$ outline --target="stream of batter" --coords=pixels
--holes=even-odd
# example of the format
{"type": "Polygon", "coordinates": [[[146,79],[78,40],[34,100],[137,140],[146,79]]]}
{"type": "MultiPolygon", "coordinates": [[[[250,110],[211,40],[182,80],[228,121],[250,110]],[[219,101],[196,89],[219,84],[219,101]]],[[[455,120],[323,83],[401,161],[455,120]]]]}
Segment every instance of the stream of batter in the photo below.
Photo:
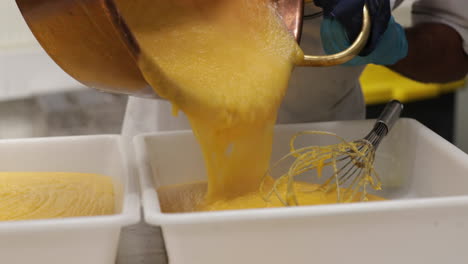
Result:
{"type": "MultiPolygon", "coordinates": [[[[261,198],[259,188],[261,180],[268,168],[272,149],[272,137],[278,109],[287,88],[290,75],[296,63],[303,58],[303,54],[293,37],[287,30],[271,2],[264,0],[136,0],[132,1],[117,1],[118,7],[134,35],[141,49],[138,63],[146,79],[160,96],[169,100],[173,105],[175,113],[180,109],[188,116],[193,130],[202,148],[208,175],[208,185],[195,184],[159,190],[160,195],[175,194],[167,201],[175,205],[179,201],[196,200],[201,202],[173,211],[216,210],[269,207],[261,198]],[[174,198],[184,194],[185,198],[178,199],[174,198]]],[[[308,204],[337,202],[332,196],[312,196],[304,200],[308,204]]],[[[316,188],[305,184],[307,188],[316,188]]]]}

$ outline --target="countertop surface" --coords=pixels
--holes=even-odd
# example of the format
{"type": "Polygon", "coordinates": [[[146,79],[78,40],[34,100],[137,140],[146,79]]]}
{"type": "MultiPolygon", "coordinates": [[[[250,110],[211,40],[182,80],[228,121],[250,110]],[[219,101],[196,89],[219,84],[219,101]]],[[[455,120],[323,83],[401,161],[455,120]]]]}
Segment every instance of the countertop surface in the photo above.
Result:
{"type": "Polygon", "coordinates": [[[116,264],[168,264],[165,249],[160,228],[150,226],[144,223],[140,223],[140,224],[129,227],[123,229],[121,236],[116,264]]]}

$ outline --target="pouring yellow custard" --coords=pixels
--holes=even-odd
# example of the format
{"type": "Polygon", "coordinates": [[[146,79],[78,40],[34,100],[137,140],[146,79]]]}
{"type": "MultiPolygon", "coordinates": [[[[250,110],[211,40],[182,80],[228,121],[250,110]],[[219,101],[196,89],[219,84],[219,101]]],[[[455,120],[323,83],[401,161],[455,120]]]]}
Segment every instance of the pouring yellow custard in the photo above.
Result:
{"type": "Polygon", "coordinates": [[[111,178],[106,176],[92,174],[74,173],[48,172],[0,172],[0,221],[42,219],[87,216],[108,215],[114,213],[114,186],[111,178]]]}
{"type": "MultiPolygon", "coordinates": [[[[272,137],[278,109],[287,87],[291,72],[296,62],[303,58],[303,53],[277,14],[272,3],[265,0],[182,0],[178,1],[156,0],[136,0],[132,1],[117,1],[118,8],[128,24],[140,47],[139,65],[145,78],[160,96],[172,102],[175,114],[180,108],[187,116],[203,151],[208,177],[207,190],[196,188],[187,191],[203,200],[196,210],[221,210],[233,208],[269,207],[258,199],[262,196],[258,188],[268,168],[272,149],[272,137]]],[[[304,200],[306,204],[330,203],[329,196],[324,196],[319,199],[304,200]]]]}

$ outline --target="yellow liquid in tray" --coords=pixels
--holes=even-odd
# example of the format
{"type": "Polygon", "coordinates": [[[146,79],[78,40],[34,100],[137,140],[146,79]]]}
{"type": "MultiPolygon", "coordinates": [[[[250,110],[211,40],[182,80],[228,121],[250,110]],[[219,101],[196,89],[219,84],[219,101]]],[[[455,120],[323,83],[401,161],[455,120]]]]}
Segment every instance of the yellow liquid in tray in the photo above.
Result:
{"type": "MultiPolygon", "coordinates": [[[[270,196],[268,200],[265,200],[266,192],[271,189],[271,185],[267,184],[265,191],[257,191],[245,194],[232,199],[225,200],[221,199],[213,202],[208,202],[204,199],[207,189],[207,182],[165,186],[158,188],[158,197],[160,201],[160,205],[163,212],[168,213],[194,212],[201,211],[217,211],[228,210],[251,209],[263,208],[284,207],[283,203],[274,195],[270,196]]],[[[298,197],[297,198],[300,205],[315,205],[332,204],[337,203],[337,195],[335,191],[330,193],[314,192],[320,185],[301,182],[294,182],[294,188],[296,188],[298,197]]],[[[384,199],[374,195],[367,194],[368,201],[382,201],[384,199]]],[[[355,199],[347,202],[359,202],[359,193],[355,199]]],[[[283,193],[285,189],[280,187],[279,191],[283,193]]],[[[341,193],[345,193],[345,189],[341,189],[341,193]]]]}
{"type": "Polygon", "coordinates": [[[86,216],[108,215],[114,213],[114,186],[111,178],[106,176],[92,174],[74,173],[48,172],[0,172],[0,221],[15,220],[26,220],[71,217],[86,216]]]}

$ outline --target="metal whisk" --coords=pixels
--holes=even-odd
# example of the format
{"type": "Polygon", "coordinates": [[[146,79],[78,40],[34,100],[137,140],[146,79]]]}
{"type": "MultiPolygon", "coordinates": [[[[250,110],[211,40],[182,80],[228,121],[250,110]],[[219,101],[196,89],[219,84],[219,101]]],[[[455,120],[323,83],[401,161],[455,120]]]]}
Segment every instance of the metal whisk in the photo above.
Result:
{"type": "Polygon", "coordinates": [[[346,147],[339,150],[337,155],[333,155],[324,165],[331,165],[334,169],[333,175],[322,185],[321,189],[327,192],[337,190],[338,200],[342,202],[342,198],[349,200],[354,198],[358,191],[362,191],[363,199],[365,199],[366,192],[366,188],[369,184],[375,189],[380,189],[380,181],[372,165],[374,163],[376,150],[385,136],[387,135],[399,118],[404,106],[398,101],[395,100],[388,103],[375,124],[372,130],[362,139],[354,141],[346,147]],[[343,197],[340,192],[340,187],[346,187],[351,193],[343,197]]]}
{"type": "MultiPolygon", "coordinates": [[[[275,180],[271,191],[267,192],[265,198],[268,202],[269,197],[274,194],[286,206],[299,205],[296,192],[316,192],[327,193],[336,192],[338,202],[357,201],[356,197],[359,192],[361,193],[360,200],[367,200],[367,194],[366,188],[370,186],[374,189],[380,189],[380,180],[373,166],[376,150],[385,136],[389,133],[393,126],[400,116],[403,106],[399,101],[391,101],[387,105],[376,122],[372,130],[362,139],[350,142],[346,141],[342,138],[330,132],[310,131],[305,131],[298,133],[291,139],[290,146],[290,153],[282,158],[272,166],[272,169],[280,167],[279,165],[292,157],[293,161],[288,170],[275,180]],[[312,135],[326,135],[335,137],[340,139],[340,143],[331,145],[319,146],[309,146],[298,148],[294,147],[297,137],[307,134],[312,135]],[[323,183],[317,188],[306,191],[302,190],[296,190],[294,182],[296,177],[312,171],[316,171],[317,181],[320,181],[324,174],[328,176],[323,183]]],[[[265,179],[276,178],[271,174],[272,170],[268,170],[265,179]]]]}

